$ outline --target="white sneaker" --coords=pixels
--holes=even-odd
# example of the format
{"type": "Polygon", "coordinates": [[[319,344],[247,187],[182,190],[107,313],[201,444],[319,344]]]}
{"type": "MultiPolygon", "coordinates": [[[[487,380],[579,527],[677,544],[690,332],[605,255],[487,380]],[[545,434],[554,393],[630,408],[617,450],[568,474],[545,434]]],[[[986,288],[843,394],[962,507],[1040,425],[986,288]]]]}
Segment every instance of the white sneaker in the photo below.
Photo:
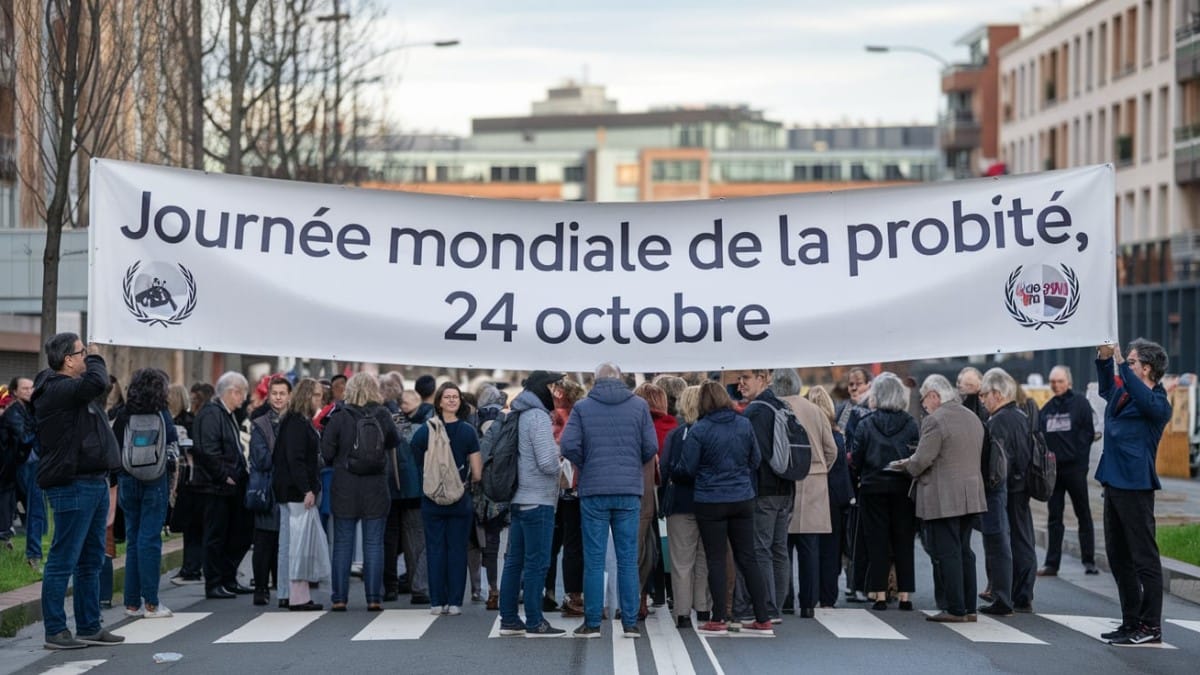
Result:
{"type": "Polygon", "coordinates": [[[173,616],[173,612],[169,608],[162,604],[158,604],[153,611],[148,608],[144,613],[144,618],[152,619],[153,618],[167,618],[173,616]]]}
{"type": "Polygon", "coordinates": [[[451,605],[446,608],[445,613],[450,616],[457,616],[461,615],[461,608],[458,606],[451,605]]]}
{"type": "Polygon", "coordinates": [[[447,610],[447,606],[433,606],[430,610],[430,614],[436,616],[446,614],[447,610]]]}
{"type": "Polygon", "coordinates": [[[129,607],[125,607],[124,611],[124,615],[128,617],[139,618],[145,616],[145,613],[142,608],[130,609],[129,607]]]}

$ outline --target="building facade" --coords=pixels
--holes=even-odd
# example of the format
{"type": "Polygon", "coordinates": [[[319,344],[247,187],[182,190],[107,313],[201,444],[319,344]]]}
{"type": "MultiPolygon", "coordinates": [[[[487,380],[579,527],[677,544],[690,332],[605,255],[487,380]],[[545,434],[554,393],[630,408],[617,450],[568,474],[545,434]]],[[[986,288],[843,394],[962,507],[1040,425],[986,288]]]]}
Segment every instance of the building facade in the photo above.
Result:
{"type": "Polygon", "coordinates": [[[968,50],[968,57],[965,62],[949,65],[942,73],[941,88],[945,98],[945,109],[939,121],[940,143],[947,171],[954,178],[965,178],[982,175],[999,159],[999,115],[1000,81],[999,52],[1007,45],[1018,39],[1021,27],[1013,23],[979,26],[961,38],[955,44],[968,50]]]}

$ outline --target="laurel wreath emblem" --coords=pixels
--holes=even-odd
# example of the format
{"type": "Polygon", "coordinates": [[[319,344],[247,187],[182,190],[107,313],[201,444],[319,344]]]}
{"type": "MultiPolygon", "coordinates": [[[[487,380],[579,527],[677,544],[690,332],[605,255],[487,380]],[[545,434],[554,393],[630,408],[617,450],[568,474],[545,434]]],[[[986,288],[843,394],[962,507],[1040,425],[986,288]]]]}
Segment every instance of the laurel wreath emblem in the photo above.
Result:
{"type": "Polygon", "coordinates": [[[184,279],[188,292],[188,300],[181,308],[170,317],[166,318],[153,317],[147,314],[135,300],[133,290],[133,283],[142,261],[138,261],[128,268],[123,281],[124,301],[127,308],[139,322],[153,326],[158,325],[163,326],[178,325],[191,316],[196,307],[197,289],[195,279],[191,272],[181,264],[177,264],[178,268],[184,279]]]}
{"type": "Polygon", "coordinates": [[[1015,320],[1022,326],[1031,327],[1036,331],[1043,327],[1048,327],[1053,330],[1057,326],[1065,324],[1077,311],[1080,297],[1078,277],[1073,270],[1064,264],[1060,264],[1060,268],[1069,285],[1071,297],[1065,310],[1059,315],[1053,319],[1041,320],[1026,315],[1015,300],[1014,293],[1017,283],[1024,266],[1018,266],[1011,274],[1005,287],[1006,307],[1010,315],[1015,320]]]}

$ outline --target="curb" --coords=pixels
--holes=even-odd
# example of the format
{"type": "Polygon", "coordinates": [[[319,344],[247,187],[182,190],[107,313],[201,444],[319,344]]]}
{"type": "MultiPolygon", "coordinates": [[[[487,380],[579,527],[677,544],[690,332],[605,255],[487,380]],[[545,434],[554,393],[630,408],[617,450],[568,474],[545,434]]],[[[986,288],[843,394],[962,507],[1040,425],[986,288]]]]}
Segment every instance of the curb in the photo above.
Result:
{"type": "MultiPolygon", "coordinates": [[[[18,631],[27,626],[42,620],[41,595],[41,581],[31,585],[0,594],[0,637],[14,637],[18,631]]],[[[160,574],[182,565],[183,554],[182,537],[163,541],[162,560],[160,564],[160,574]]],[[[121,556],[113,560],[113,589],[114,597],[124,589],[125,556],[121,556]]],[[[72,590],[68,589],[67,598],[72,590]]]]}
{"type": "MultiPolygon", "coordinates": [[[[1164,592],[1190,602],[1200,604],[1200,567],[1166,557],[1160,557],[1163,570],[1164,592]]],[[[1078,539],[1078,532],[1076,528],[1066,527],[1063,539],[1063,552],[1077,558],[1082,557],[1078,539]]],[[[1035,521],[1034,531],[1035,537],[1035,545],[1045,549],[1048,541],[1048,528],[1043,524],[1039,526],[1035,521]]],[[[1098,568],[1106,572],[1111,573],[1106,554],[1102,546],[1098,546],[1095,555],[1095,563],[1098,568]]],[[[1101,530],[1103,524],[1098,524],[1101,530]]]]}

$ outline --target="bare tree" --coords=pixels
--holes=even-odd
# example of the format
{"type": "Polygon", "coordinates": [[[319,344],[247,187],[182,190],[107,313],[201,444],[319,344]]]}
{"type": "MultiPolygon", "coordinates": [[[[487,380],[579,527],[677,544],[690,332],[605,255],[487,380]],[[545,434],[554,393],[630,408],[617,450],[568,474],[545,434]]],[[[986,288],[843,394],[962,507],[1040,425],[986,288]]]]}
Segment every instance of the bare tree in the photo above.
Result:
{"type": "Polygon", "coordinates": [[[57,331],[58,288],[62,230],[67,226],[87,226],[88,163],[91,157],[119,156],[130,121],[120,106],[141,58],[135,41],[125,38],[138,35],[138,4],[132,0],[18,0],[13,13],[18,58],[16,103],[20,137],[27,142],[17,172],[23,188],[22,207],[25,219],[45,222],[46,245],[43,257],[43,292],[41,314],[41,334],[44,341],[57,331]]]}

